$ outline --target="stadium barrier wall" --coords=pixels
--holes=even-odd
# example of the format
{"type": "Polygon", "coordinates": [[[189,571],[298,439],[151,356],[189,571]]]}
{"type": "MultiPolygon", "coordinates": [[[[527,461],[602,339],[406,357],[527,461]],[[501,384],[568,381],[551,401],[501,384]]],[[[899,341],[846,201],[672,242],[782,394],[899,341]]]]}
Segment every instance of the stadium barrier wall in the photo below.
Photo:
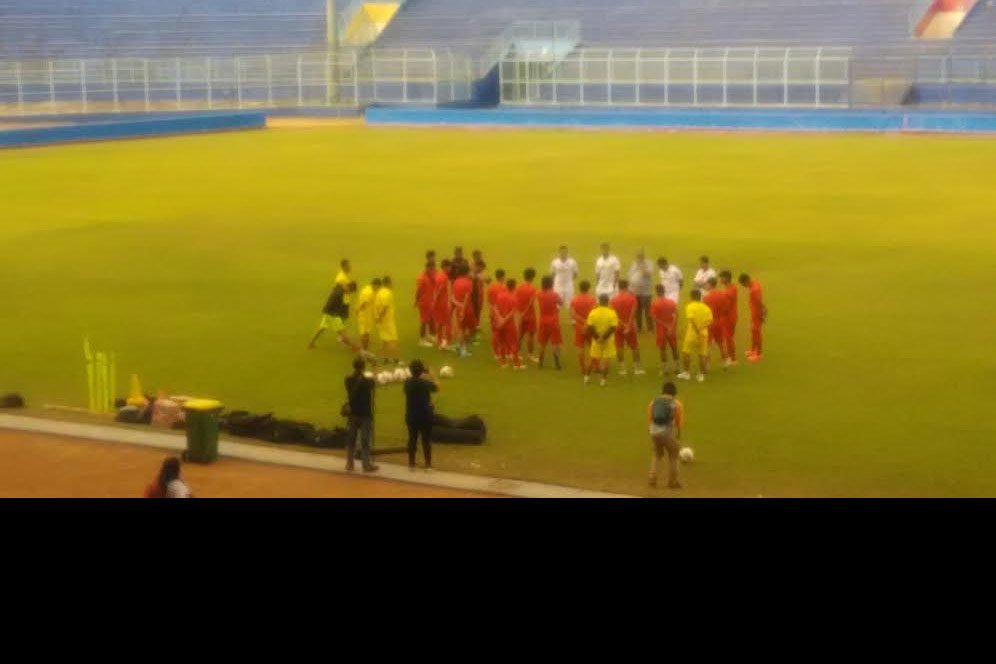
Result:
{"type": "Polygon", "coordinates": [[[182,134],[238,130],[261,129],[266,126],[266,114],[258,112],[239,112],[157,117],[116,117],[112,120],[52,126],[21,128],[3,131],[0,124],[0,147],[26,147],[61,143],[148,137],[182,134]]]}
{"type": "Polygon", "coordinates": [[[532,110],[503,108],[488,110],[371,107],[366,111],[367,124],[447,125],[528,127],[645,128],[843,132],[996,132],[996,113],[977,113],[823,110],[772,111],[760,110],[654,110],[602,109],[532,110]]]}

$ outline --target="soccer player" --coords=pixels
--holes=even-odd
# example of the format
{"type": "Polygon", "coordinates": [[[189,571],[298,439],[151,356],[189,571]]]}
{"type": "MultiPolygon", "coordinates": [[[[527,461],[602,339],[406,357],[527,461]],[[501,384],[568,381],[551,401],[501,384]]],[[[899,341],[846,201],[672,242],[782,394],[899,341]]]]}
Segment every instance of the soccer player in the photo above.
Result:
{"type": "Polygon", "coordinates": [[[726,336],[728,328],[728,318],[729,300],[724,289],[718,288],[718,280],[713,277],[707,281],[709,289],[703,297],[703,303],[709,307],[713,315],[713,322],[709,329],[710,343],[714,343],[719,347],[724,363],[724,367],[728,367],[732,364],[727,354],[727,347],[726,336]]]}
{"type": "Polygon", "coordinates": [[[651,304],[651,316],[655,323],[656,343],[659,350],[661,363],[660,376],[668,373],[667,349],[670,348],[674,366],[674,373],[678,373],[679,365],[679,358],[677,346],[677,303],[666,296],[665,286],[658,284],[656,288],[656,297],[651,304]]]}
{"type": "Polygon", "coordinates": [[[616,294],[618,286],[619,277],[621,266],[619,259],[610,252],[610,245],[604,242],[601,246],[601,254],[596,261],[595,268],[595,294],[599,299],[603,294],[611,298],[616,294]]]}
{"type": "Polygon", "coordinates": [[[752,338],[751,347],[746,353],[747,360],[754,363],[762,360],[762,326],[766,323],[767,309],[763,301],[761,286],[758,281],[745,274],[741,274],[738,279],[739,283],[749,292],[749,306],[751,317],[751,334],[752,338]]]}
{"type": "Polygon", "coordinates": [[[684,406],[676,397],[678,392],[673,382],[666,382],[662,387],[661,394],[649,404],[647,413],[649,422],[649,431],[652,442],[652,452],[649,483],[652,488],[657,486],[658,464],[666,451],[668,458],[668,488],[675,489],[682,488],[678,478],[681,433],[684,426],[684,406]]]}
{"type": "Polygon", "coordinates": [[[385,276],[381,281],[381,287],[377,290],[374,302],[374,311],[376,328],[382,344],[382,354],[384,364],[399,362],[398,347],[398,338],[392,281],[390,276],[385,276]]]}
{"type": "Polygon", "coordinates": [[[474,286],[472,293],[472,301],[476,325],[473,331],[473,344],[478,346],[480,333],[479,327],[482,320],[483,307],[486,297],[486,289],[487,285],[490,281],[487,271],[487,265],[480,250],[475,250],[472,254],[472,261],[471,276],[474,286]]]}
{"type": "Polygon", "coordinates": [[[679,304],[681,287],[683,287],[683,275],[680,269],[676,266],[669,263],[668,258],[660,257],[657,262],[659,272],[660,284],[664,287],[665,291],[664,296],[672,300],[677,305],[679,304]]]}
{"type": "Polygon", "coordinates": [[[653,289],[653,263],[646,258],[645,252],[641,249],[637,253],[628,273],[628,280],[630,290],[637,300],[638,304],[636,312],[636,327],[638,332],[642,333],[645,325],[648,332],[653,332],[653,322],[649,312],[653,289]]]}
{"type": "Polygon", "coordinates": [[[574,285],[579,273],[577,261],[569,255],[568,246],[562,245],[559,249],[558,256],[551,262],[551,274],[554,279],[553,289],[560,297],[563,304],[568,305],[574,297],[574,285]]]}
{"type": "Polygon", "coordinates": [[[416,281],[415,304],[419,311],[420,326],[419,335],[419,347],[430,347],[434,346],[435,324],[433,318],[433,309],[436,273],[437,273],[435,261],[428,261],[423,272],[419,274],[416,281]]]}
{"type": "Polygon", "coordinates": [[[575,331],[575,341],[581,374],[586,376],[588,369],[587,350],[588,346],[587,323],[589,314],[597,305],[597,301],[594,296],[589,293],[591,286],[588,281],[582,281],[579,285],[580,293],[571,300],[570,307],[571,316],[575,331]]]}
{"type": "Polygon", "coordinates": [[[700,266],[693,280],[694,287],[698,289],[704,294],[709,288],[709,279],[717,277],[716,271],[710,266],[710,260],[708,256],[700,256],[700,266]]]}
{"type": "Polygon", "coordinates": [[[454,248],[454,254],[451,261],[450,274],[451,281],[455,279],[459,274],[460,269],[465,266],[469,268],[469,263],[464,256],[463,249],[460,245],[454,248]]]}
{"type": "Polygon", "coordinates": [[[619,319],[616,313],[609,305],[610,300],[608,295],[601,295],[598,299],[598,305],[590,312],[586,322],[588,337],[592,340],[590,349],[591,361],[583,380],[586,385],[590,382],[590,374],[597,369],[603,374],[599,385],[604,388],[607,384],[610,360],[616,357],[616,346],[613,338],[616,330],[619,326],[619,319]]]}
{"type": "Polygon", "coordinates": [[[449,273],[451,268],[451,262],[445,258],[440,265],[440,269],[436,271],[433,295],[433,319],[436,329],[436,346],[442,350],[448,350],[451,337],[452,322],[451,317],[451,298],[449,273]]]}
{"type": "Polygon", "coordinates": [[[735,349],[735,338],[736,326],[738,318],[738,291],[736,286],[732,280],[732,274],[730,270],[725,270],[720,273],[720,284],[728,299],[726,338],[726,354],[729,359],[729,364],[732,366],[737,364],[735,349]]]}
{"type": "Polygon", "coordinates": [[[699,373],[697,379],[700,383],[705,381],[705,377],[708,371],[709,357],[709,327],[713,321],[712,313],[709,307],[702,302],[702,293],[697,289],[693,289],[690,294],[692,301],[686,306],[685,313],[687,325],[682,351],[684,369],[677,377],[684,380],[690,380],[691,355],[696,354],[699,359],[699,373]]]}
{"type": "Polygon", "coordinates": [[[623,376],[627,375],[624,348],[628,346],[630,348],[633,360],[633,375],[642,375],[646,373],[640,366],[640,355],[636,324],[636,311],[638,307],[638,301],[635,295],[629,291],[629,285],[627,280],[620,280],[618,293],[611,301],[611,306],[618,316],[619,324],[615,332],[615,341],[620,367],[619,374],[623,376]]]}
{"type": "Polygon", "coordinates": [[[553,288],[555,279],[551,276],[544,276],[541,281],[541,291],[537,297],[540,318],[538,340],[540,346],[539,363],[539,368],[543,369],[547,345],[552,345],[554,363],[557,370],[561,370],[560,351],[562,343],[562,337],[559,316],[559,309],[562,303],[560,295],[553,288]]]}
{"type": "Polygon", "coordinates": [[[487,293],[487,300],[489,307],[488,311],[491,330],[491,336],[492,348],[494,355],[496,361],[500,361],[502,355],[501,334],[499,329],[496,324],[499,316],[496,308],[499,296],[506,291],[505,274],[505,270],[499,268],[495,273],[495,280],[488,286],[487,293]]]}
{"type": "Polygon", "coordinates": [[[516,281],[512,279],[507,281],[506,288],[498,295],[495,306],[496,319],[494,323],[500,339],[499,367],[503,369],[507,366],[506,361],[510,358],[514,359],[514,370],[524,370],[525,368],[521,361],[519,353],[519,338],[515,319],[517,312],[516,281]]]}
{"type": "Polygon", "coordinates": [[[459,356],[464,358],[470,356],[467,346],[468,341],[476,327],[476,322],[471,298],[474,285],[470,277],[470,271],[468,265],[461,265],[458,269],[458,275],[452,285],[452,303],[453,307],[457,342],[456,350],[459,356]]]}
{"type": "Polygon", "coordinates": [[[341,343],[349,348],[355,353],[360,353],[367,357],[368,353],[361,350],[359,345],[351,341],[345,333],[345,322],[349,316],[349,306],[346,302],[347,295],[356,291],[356,282],[349,282],[345,287],[340,283],[336,283],[323,309],[323,314],[317,330],[308,345],[308,349],[314,349],[319,338],[327,329],[331,329],[341,343]]]}
{"type": "Polygon", "coordinates": [[[361,289],[358,295],[357,300],[356,314],[360,344],[363,350],[369,350],[369,343],[370,335],[374,328],[375,323],[374,304],[374,299],[375,295],[382,285],[381,279],[375,278],[370,284],[361,289]]]}
{"type": "Polygon", "coordinates": [[[345,297],[344,301],[347,306],[351,304],[351,298],[350,293],[356,292],[355,283],[351,275],[351,262],[347,259],[342,259],[340,263],[340,271],[335,275],[334,283],[343,286],[345,293],[345,297]],[[350,283],[354,283],[354,287],[351,291],[348,287],[350,283]]]}
{"type": "Polygon", "coordinates": [[[517,310],[519,317],[519,351],[524,338],[527,342],[527,350],[530,361],[538,363],[538,358],[535,354],[535,340],[537,329],[536,300],[537,292],[533,283],[536,276],[536,270],[528,267],[524,272],[524,282],[519,284],[515,292],[517,303],[517,310]]]}

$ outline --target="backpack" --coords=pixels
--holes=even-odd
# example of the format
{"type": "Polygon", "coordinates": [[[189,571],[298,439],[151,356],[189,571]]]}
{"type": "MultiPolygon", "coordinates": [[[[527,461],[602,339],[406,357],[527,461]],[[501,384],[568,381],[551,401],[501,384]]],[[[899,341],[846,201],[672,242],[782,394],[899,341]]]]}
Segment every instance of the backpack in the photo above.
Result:
{"type": "Polygon", "coordinates": [[[669,399],[662,397],[656,397],[653,403],[652,410],[652,419],[654,424],[660,426],[669,426],[673,423],[676,412],[676,403],[673,399],[669,399]]]}

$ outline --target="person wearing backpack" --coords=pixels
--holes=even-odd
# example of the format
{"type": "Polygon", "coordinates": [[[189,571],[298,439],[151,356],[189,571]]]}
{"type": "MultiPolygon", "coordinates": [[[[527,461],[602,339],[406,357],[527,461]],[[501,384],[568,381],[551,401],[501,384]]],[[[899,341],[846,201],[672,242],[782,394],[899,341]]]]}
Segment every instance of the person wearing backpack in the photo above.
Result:
{"type": "Polygon", "coordinates": [[[668,488],[680,489],[681,485],[678,479],[678,472],[681,432],[684,425],[684,406],[677,398],[677,390],[673,382],[665,382],[660,393],[648,406],[649,431],[652,443],[652,453],[649,484],[652,488],[657,486],[658,463],[666,451],[668,458],[668,488]]]}

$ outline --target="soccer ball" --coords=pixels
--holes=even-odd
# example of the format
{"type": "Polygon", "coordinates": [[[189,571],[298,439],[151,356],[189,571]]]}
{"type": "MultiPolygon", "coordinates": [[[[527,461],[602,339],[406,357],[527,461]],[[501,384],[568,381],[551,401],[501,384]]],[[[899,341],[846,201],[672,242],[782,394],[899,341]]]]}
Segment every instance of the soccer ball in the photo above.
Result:
{"type": "Polygon", "coordinates": [[[440,377],[447,379],[454,377],[454,371],[452,367],[448,366],[445,366],[440,369],[440,377]]]}
{"type": "Polygon", "coordinates": [[[393,373],[385,371],[377,374],[377,380],[379,384],[383,385],[387,385],[393,381],[393,373]]]}
{"type": "Polygon", "coordinates": [[[395,382],[402,382],[407,378],[405,369],[399,367],[394,371],[393,375],[395,382]]]}
{"type": "Polygon", "coordinates": [[[368,379],[375,379],[375,374],[372,372],[368,371],[364,373],[364,377],[368,379]]]}
{"type": "Polygon", "coordinates": [[[680,460],[684,463],[689,464],[694,461],[694,452],[692,448],[688,447],[685,447],[680,450],[679,455],[680,460]]]}
{"type": "Polygon", "coordinates": [[[412,374],[410,368],[406,367],[404,368],[403,368],[405,380],[406,379],[412,378],[412,374]]]}

